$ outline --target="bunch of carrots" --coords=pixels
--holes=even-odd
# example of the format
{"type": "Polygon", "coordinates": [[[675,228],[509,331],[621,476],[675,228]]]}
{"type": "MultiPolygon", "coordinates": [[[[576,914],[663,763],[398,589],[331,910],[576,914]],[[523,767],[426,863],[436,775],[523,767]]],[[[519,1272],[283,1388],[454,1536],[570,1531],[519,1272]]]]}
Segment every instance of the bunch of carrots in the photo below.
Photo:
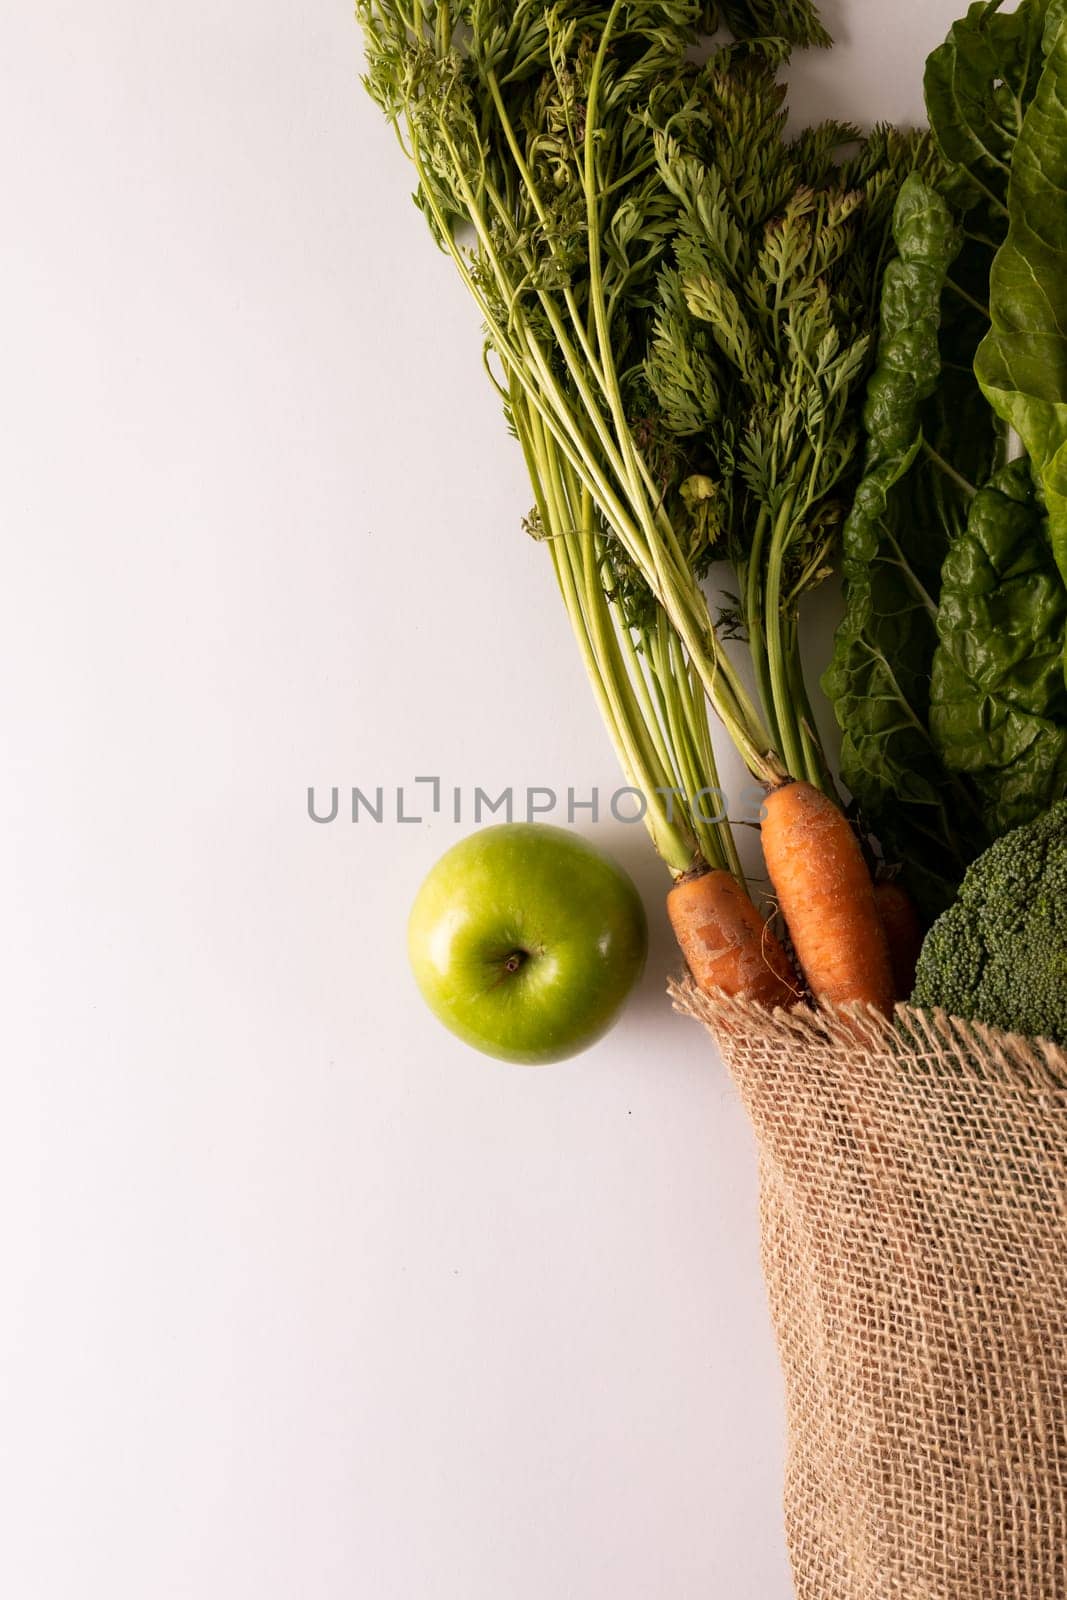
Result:
{"type": "Polygon", "coordinates": [[[880,275],[891,246],[892,205],[904,179],[929,157],[923,139],[829,124],[790,139],[779,72],[793,47],[829,43],[810,0],[729,4],[525,0],[356,0],[368,51],[366,85],[394,126],[417,175],[416,201],[484,316],[487,367],[525,457],[536,504],[528,526],[545,543],[596,700],[629,781],[648,796],[647,828],[674,881],[666,901],[673,930],[696,984],[774,1009],[803,1000],[889,1012],[909,992],[922,932],[914,908],[842,807],[818,739],[799,664],[800,596],[824,578],[860,467],[862,397],[873,361],[880,275]],[[761,835],[774,915],[768,920],[749,893],[727,821],[709,825],[690,797],[717,783],[708,717],[715,716],[765,793],[761,835]],[[703,583],[715,561],[730,563],[738,596],[732,613],[714,613],[703,583]],[[757,694],[750,694],[726,640],[746,642],[757,694]],[[734,39],[701,58],[695,46],[724,24],[734,39]],[[669,791],[680,801],[667,811],[656,798],[669,791]]]}
{"type": "MultiPolygon", "coordinates": [[[[895,1001],[910,995],[922,934],[918,916],[907,892],[890,880],[874,882],[855,831],[837,802],[804,780],[787,779],[766,794],[761,831],[764,856],[770,881],[808,993],[819,1003],[840,1006],[858,1003],[890,1015],[895,1001]]],[[[703,871],[675,883],[668,896],[668,911],[677,940],[695,981],[706,992],[720,991],[772,1008],[789,1008],[806,994],[784,946],[736,877],[721,869],[703,871]]]]}

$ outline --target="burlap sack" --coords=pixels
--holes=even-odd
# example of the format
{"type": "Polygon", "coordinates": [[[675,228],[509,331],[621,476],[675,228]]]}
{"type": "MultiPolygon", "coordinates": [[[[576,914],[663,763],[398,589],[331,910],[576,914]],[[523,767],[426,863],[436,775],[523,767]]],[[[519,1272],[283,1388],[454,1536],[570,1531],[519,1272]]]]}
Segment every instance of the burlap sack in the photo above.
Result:
{"type": "Polygon", "coordinates": [[[772,1018],[754,1006],[709,1000],[687,984],[674,990],[676,1006],[703,1021],[714,1034],[755,1127],[760,1149],[762,1256],[786,1382],[788,1442],[785,1493],[787,1534],[799,1600],[1067,1600],[1067,1055],[1057,1049],[902,1007],[899,1028],[873,1016],[859,1025],[803,1010],[772,1018]]]}

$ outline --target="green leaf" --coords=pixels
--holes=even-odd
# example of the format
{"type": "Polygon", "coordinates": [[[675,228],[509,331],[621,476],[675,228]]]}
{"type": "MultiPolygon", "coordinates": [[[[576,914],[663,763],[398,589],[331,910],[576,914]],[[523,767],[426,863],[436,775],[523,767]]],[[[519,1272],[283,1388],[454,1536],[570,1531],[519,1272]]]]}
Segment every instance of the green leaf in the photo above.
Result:
{"type": "Polygon", "coordinates": [[[1016,10],[1007,14],[1000,9],[1002,0],[974,0],[965,17],[954,23],[944,44],[929,55],[923,84],[931,128],[941,153],[952,168],[960,196],[987,209],[999,234],[1006,224],[1009,168],[1026,107],[1035,91],[1042,64],[1042,36],[1049,10],[1048,0],[1023,0],[1016,10]]]}
{"type": "Polygon", "coordinates": [[[811,0],[720,0],[717,10],[721,21],[739,39],[755,39],[779,37],[794,45],[802,46],[829,47],[832,41],[811,0]]]}
{"type": "Polygon", "coordinates": [[[1059,31],[1067,20],[1067,0],[1051,0],[1047,10],[1044,35],[1042,47],[1044,54],[1048,55],[1054,44],[1059,31]]]}
{"type": "Polygon", "coordinates": [[[962,383],[943,369],[940,337],[947,331],[958,342],[958,323],[943,330],[942,295],[962,240],[944,199],[915,173],[902,184],[894,214],[894,237],[899,256],[885,269],[877,363],[868,384],[864,421],[868,436],[863,476],[842,536],[846,610],[823,683],[843,732],[841,775],[889,854],[904,862],[911,889],[926,911],[936,911],[950,899],[961,872],[983,838],[979,818],[970,815],[966,789],[943,765],[927,728],[930,666],[937,643],[936,604],[940,567],[953,531],[963,524],[968,490],[952,474],[959,468],[942,456],[950,430],[969,442],[985,439],[983,454],[991,452],[989,418],[972,377],[962,383]],[[953,415],[946,417],[945,400],[951,400],[953,415]]]}
{"type": "Polygon", "coordinates": [[[1060,668],[1067,614],[1067,597],[1052,559],[1045,520],[1035,497],[1029,462],[1023,457],[1000,471],[972,500],[965,530],[954,540],[943,564],[937,626],[939,642],[933,661],[929,729],[948,769],[967,774],[975,786],[993,836],[1029,821],[1067,793],[1067,688],[1060,668]]]}
{"type": "Polygon", "coordinates": [[[1060,25],[1046,34],[1047,57],[1015,148],[1008,191],[1009,231],[993,262],[990,290],[991,329],[978,351],[974,370],[993,410],[1016,431],[1029,454],[1048,511],[1051,542],[1059,569],[1067,582],[1067,202],[1067,24],[1061,13],[1060,25]]]}
{"type": "Polygon", "coordinates": [[[660,304],[656,307],[649,350],[645,363],[645,376],[668,428],[679,437],[699,435],[715,422],[721,409],[711,333],[696,324],[688,308],[680,277],[675,271],[664,271],[660,281],[660,304]]]}
{"type": "MultiPolygon", "coordinates": [[[[896,462],[898,470],[880,473],[886,489],[905,468],[903,457],[912,450],[917,440],[919,406],[935,390],[941,371],[938,343],[942,291],[962,241],[946,202],[916,174],[910,174],[901,187],[894,214],[894,237],[899,257],[888,265],[883,282],[877,365],[869,380],[863,418],[869,441],[864,482],[877,470],[896,462]]],[[[865,492],[862,484],[857,502],[865,492]]]]}

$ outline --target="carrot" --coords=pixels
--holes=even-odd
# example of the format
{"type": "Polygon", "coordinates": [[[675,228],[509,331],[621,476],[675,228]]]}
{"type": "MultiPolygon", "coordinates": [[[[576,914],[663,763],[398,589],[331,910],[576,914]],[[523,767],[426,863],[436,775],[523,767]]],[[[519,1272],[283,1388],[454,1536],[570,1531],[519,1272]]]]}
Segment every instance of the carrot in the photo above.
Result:
{"type": "Polygon", "coordinates": [[[791,1006],[799,996],[800,989],[787,953],[740,883],[729,871],[714,869],[696,877],[679,880],[667,895],[667,908],[673,930],[697,985],[706,992],[723,991],[734,997],[755,1000],[769,1009],[791,1006]]]}
{"type": "Polygon", "coordinates": [[[908,1000],[914,988],[917,963],[924,936],[923,928],[915,905],[905,889],[896,881],[884,880],[874,883],[874,895],[880,918],[886,934],[894,982],[895,993],[897,1000],[908,1000]]]}
{"type": "Polygon", "coordinates": [[[839,807],[811,784],[795,780],[771,791],[766,798],[762,834],[766,865],[799,962],[812,993],[820,1002],[837,1005],[859,1002],[891,1015],[894,1001],[894,985],[886,936],[878,912],[871,879],[856,835],[839,807]]]}

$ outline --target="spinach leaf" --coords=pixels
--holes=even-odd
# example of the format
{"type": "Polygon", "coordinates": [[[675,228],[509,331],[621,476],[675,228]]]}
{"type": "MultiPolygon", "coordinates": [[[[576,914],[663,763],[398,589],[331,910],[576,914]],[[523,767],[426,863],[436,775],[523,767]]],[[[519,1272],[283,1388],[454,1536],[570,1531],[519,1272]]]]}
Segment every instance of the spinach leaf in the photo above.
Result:
{"type": "Polygon", "coordinates": [[[1067,19],[1061,4],[1046,18],[1045,63],[1015,145],[1007,194],[1010,227],[993,263],[990,288],[991,329],[979,348],[974,369],[992,408],[1017,432],[1032,460],[1035,476],[1048,512],[1051,546],[1061,573],[1067,581],[1067,203],[1067,19]]]}
{"type": "Polygon", "coordinates": [[[1047,12],[1043,42],[1043,51],[1046,56],[1050,53],[1060,30],[1067,19],[1067,0],[1052,0],[1047,8],[1047,12]]]}
{"type": "Polygon", "coordinates": [[[934,138],[949,167],[954,195],[965,207],[986,213],[987,228],[999,239],[1007,227],[1009,175],[1012,153],[1021,128],[1024,111],[1035,93],[1043,63],[1042,38],[1050,8],[1048,0],[1023,0],[1016,11],[1003,13],[1000,0],[974,0],[965,17],[953,24],[946,40],[927,60],[924,83],[927,110],[934,138]]]}
{"type": "Polygon", "coordinates": [[[928,913],[949,903],[967,861],[984,843],[984,830],[965,783],[945,769],[927,727],[930,667],[937,644],[936,617],[941,565],[953,534],[964,526],[970,488],[952,457],[957,440],[977,475],[985,475],[993,447],[991,418],[968,368],[977,332],[972,321],[957,317],[942,328],[942,295],[962,238],[942,197],[915,174],[901,188],[894,215],[894,239],[899,255],[884,272],[878,357],[868,387],[864,418],[868,440],[863,477],[844,528],[842,560],[846,608],[823,684],[843,732],[841,775],[888,855],[901,859],[913,894],[928,913]],[[951,337],[953,362],[943,361],[942,337],[951,337]]]}
{"type": "Polygon", "coordinates": [[[1023,457],[1001,470],[972,500],[965,530],[952,543],[942,568],[937,630],[939,641],[932,667],[929,727],[946,767],[968,775],[974,785],[994,837],[1032,819],[1067,793],[1067,687],[1060,667],[1067,614],[1067,597],[1051,555],[1046,522],[1035,496],[1029,462],[1023,457]]]}

